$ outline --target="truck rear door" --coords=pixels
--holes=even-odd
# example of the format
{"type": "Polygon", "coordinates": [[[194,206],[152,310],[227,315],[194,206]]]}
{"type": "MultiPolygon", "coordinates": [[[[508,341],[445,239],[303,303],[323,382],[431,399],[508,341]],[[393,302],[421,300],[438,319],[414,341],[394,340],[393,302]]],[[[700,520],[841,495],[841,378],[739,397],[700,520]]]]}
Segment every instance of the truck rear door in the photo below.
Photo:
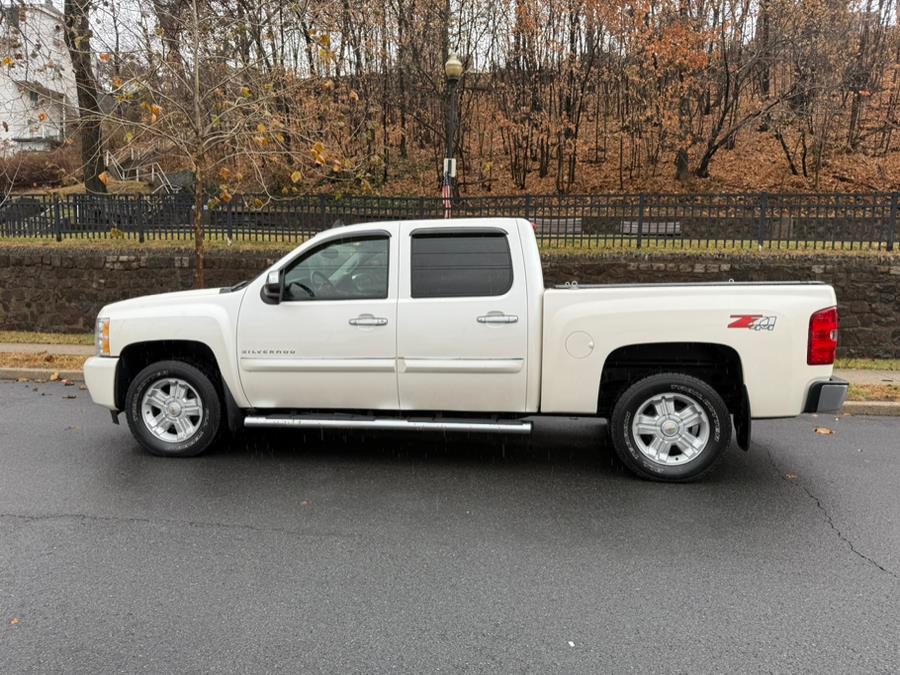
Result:
{"type": "Polygon", "coordinates": [[[527,376],[527,289],[518,231],[514,220],[448,226],[439,221],[402,223],[400,234],[400,272],[397,327],[398,382],[400,409],[502,412],[525,411],[527,376]]]}

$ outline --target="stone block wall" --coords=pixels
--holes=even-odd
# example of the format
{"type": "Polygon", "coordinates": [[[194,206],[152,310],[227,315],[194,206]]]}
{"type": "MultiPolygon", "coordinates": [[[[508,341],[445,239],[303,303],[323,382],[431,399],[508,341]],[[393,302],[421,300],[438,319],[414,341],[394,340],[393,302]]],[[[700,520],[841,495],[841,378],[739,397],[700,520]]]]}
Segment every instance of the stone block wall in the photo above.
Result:
{"type": "Polygon", "coordinates": [[[644,254],[604,252],[570,255],[544,255],[543,259],[545,280],[547,284],[576,280],[582,283],[640,283],[736,281],[822,281],[835,287],[841,321],[840,355],[844,357],[900,358],[900,254],[862,254],[762,253],[749,251],[745,253],[660,253],[644,254]]]}
{"type": "MultiPolygon", "coordinates": [[[[835,285],[842,319],[841,356],[900,358],[900,254],[789,254],[714,252],[667,253],[643,253],[601,250],[572,253],[549,253],[542,256],[546,285],[576,280],[581,283],[626,283],[734,281],[817,280],[835,285]]],[[[91,332],[96,314],[104,304],[129,297],[192,288],[193,260],[190,249],[124,248],[116,251],[60,247],[0,248],[0,329],[60,332],[91,332]]],[[[282,253],[214,250],[207,253],[207,285],[216,286],[228,285],[257,275],[282,253]]]]}

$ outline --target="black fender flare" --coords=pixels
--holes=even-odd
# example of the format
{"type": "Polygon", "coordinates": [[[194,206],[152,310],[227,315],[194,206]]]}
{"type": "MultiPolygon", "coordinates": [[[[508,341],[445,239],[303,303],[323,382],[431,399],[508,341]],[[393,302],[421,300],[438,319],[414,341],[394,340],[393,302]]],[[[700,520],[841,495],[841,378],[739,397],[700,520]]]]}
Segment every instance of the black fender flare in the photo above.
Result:
{"type": "Polygon", "coordinates": [[[228,385],[222,379],[223,400],[226,416],[225,414],[228,431],[235,432],[242,428],[245,414],[245,411],[239,407],[232,394],[228,385]]]}
{"type": "Polygon", "coordinates": [[[737,408],[733,414],[734,423],[736,434],[736,440],[738,445],[742,450],[746,451],[750,449],[752,419],[749,398],[746,385],[742,385],[737,408]]]}

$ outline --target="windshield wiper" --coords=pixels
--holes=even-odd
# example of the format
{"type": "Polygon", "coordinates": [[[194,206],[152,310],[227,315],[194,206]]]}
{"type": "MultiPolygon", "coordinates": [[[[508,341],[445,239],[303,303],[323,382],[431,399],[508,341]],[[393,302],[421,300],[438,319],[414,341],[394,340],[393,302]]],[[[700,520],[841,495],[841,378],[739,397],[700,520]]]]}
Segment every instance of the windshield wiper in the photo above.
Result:
{"type": "Polygon", "coordinates": [[[244,288],[249,284],[251,280],[243,280],[232,286],[220,288],[220,293],[227,293],[234,292],[240,290],[244,288]]]}

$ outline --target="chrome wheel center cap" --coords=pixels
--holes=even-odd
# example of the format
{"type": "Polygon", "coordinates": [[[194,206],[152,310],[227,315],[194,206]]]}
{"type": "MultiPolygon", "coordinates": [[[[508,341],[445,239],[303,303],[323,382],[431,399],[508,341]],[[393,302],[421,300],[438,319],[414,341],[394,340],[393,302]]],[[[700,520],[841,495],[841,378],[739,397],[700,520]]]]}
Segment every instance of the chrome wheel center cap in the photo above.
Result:
{"type": "Polygon", "coordinates": [[[673,436],[677,434],[679,426],[675,421],[671,420],[665,420],[661,425],[661,429],[663,433],[667,436],[673,436]]]}
{"type": "Polygon", "coordinates": [[[177,417],[181,415],[182,409],[179,403],[173,401],[168,404],[166,412],[171,417],[177,417]]]}

